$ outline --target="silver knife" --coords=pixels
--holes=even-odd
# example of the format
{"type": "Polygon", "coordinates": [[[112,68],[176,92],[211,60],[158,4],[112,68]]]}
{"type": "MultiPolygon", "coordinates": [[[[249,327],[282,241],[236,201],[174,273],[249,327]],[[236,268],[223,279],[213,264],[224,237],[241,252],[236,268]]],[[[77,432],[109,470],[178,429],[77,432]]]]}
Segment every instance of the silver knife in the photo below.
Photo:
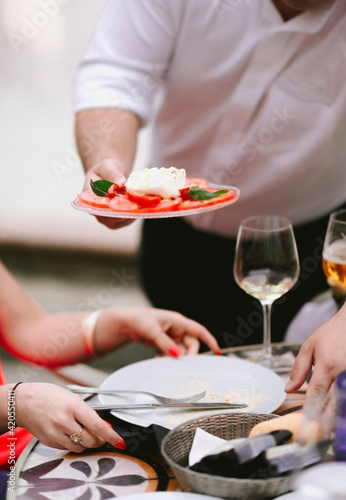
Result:
{"type": "Polygon", "coordinates": [[[249,405],[241,403],[224,403],[218,402],[216,403],[208,402],[204,403],[170,403],[168,404],[152,403],[134,404],[136,403],[122,404],[96,405],[90,405],[90,407],[96,411],[111,411],[127,409],[135,409],[139,410],[148,409],[163,409],[167,408],[190,409],[197,409],[201,410],[212,409],[240,409],[245,408],[249,405]]]}

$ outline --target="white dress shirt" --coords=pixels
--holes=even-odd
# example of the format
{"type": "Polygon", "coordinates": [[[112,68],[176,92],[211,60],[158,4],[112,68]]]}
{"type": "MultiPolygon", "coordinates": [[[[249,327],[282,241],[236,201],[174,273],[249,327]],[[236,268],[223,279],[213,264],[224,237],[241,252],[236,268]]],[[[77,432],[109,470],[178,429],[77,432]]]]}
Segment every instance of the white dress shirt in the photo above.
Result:
{"type": "Polygon", "coordinates": [[[185,168],[188,176],[202,176],[214,183],[238,186],[241,196],[235,205],[190,218],[192,224],[202,229],[235,237],[240,221],[245,217],[260,213],[284,215],[297,225],[320,217],[346,201],[346,0],[331,1],[314,11],[303,13],[285,23],[270,0],[109,0],[98,23],[76,76],[75,93],[75,112],[89,108],[116,107],[128,109],[139,115],[143,125],[154,122],[152,166],[185,168]]]}

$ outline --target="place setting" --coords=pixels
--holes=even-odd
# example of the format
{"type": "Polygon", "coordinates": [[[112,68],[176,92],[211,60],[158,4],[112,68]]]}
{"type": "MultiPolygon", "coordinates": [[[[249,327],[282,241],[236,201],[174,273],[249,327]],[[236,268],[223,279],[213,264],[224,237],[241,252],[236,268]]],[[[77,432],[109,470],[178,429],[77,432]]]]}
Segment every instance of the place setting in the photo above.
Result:
{"type": "Polygon", "coordinates": [[[58,480],[65,479],[60,484],[65,498],[76,498],[76,494],[91,492],[97,499],[96,490],[102,487],[117,495],[127,490],[136,493],[167,491],[180,491],[181,486],[160,453],[163,439],[180,424],[202,417],[211,419],[230,416],[248,418],[249,412],[258,418],[265,413],[269,414],[281,405],[285,397],[282,381],[278,375],[264,367],[246,361],[208,354],[209,355],[182,356],[178,358],[160,357],[134,363],[114,372],[97,388],[81,388],[71,385],[67,387],[84,397],[91,406],[98,406],[100,415],[112,425],[129,446],[125,452],[104,447],[99,450],[88,450],[81,455],[48,448],[37,441],[33,445],[21,469],[18,485],[18,499],[35,498],[34,489],[38,495],[44,490],[47,498],[52,498],[49,492],[55,488],[58,480]],[[196,408],[164,407],[167,403],[167,398],[172,399],[188,398],[189,404],[210,404],[213,408],[196,408]],[[164,406],[142,409],[135,409],[137,405],[153,403],[164,406]],[[109,409],[117,405],[131,405],[130,409],[109,409]],[[115,394],[94,394],[104,391],[113,391],[115,394]],[[166,398],[162,403],[155,395],[166,398]]]}
{"type": "Polygon", "coordinates": [[[164,464],[168,465],[183,492],[215,496],[219,498],[237,498],[242,495],[255,498],[270,498],[290,491],[292,480],[300,470],[323,459],[331,442],[321,438],[320,428],[317,434],[312,426],[309,432],[309,441],[303,444],[298,441],[298,432],[304,420],[301,413],[279,417],[275,412],[285,401],[286,395],[281,377],[274,371],[260,364],[235,358],[205,354],[178,358],[162,357],[137,362],[126,366],[109,375],[98,388],[69,385],[68,389],[83,396],[122,436],[129,445],[124,457],[138,457],[148,453],[160,454],[164,464]],[[236,459],[232,456],[231,451],[242,457],[242,467],[238,464],[232,472],[236,459]],[[228,462],[232,465],[226,475],[221,467],[224,462],[228,468],[228,462]],[[195,461],[189,462],[193,454],[195,461]]]}
{"type": "MultiPolygon", "coordinates": [[[[109,498],[126,495],[129,499],[140,500],[148,493],[158,500],[179,500],[261,498],[273,499],[289,495],[301,472],[311,469],[330,457],[333,441],[324,432],[317,418],[302,411],[305,389],[287,397],[284,388],[284,378],[291,370],[295,355],[275,355],[271,337],[270,319],[272,303],[294,287],[299,275],[299,260],[292,226],[287,219],[277,216],[254,216],[243,221],[239,227],[234,265],[234,279],[245,292],[259,300],[263,308],[263,344],[259,346],[244,346],[235,356],[225,348],[220,356],[209,352],[193,355],[161,356],[129,364],[109,374],[98,388],[68,384],[67,389],[78,395],[119,433],[126,444],[126,450],[111,449],[106,445],[96,450],[87,450],[80,455],[48,448],[36,441],[24,456],[18,484],[18,500],[37,499],[43,491],[46,498],[54,498],[54,490],[59,483],[65,498],[100,498],[109,498]]],[[[122,213],[111,208],[111,203],[128,205],[128,201],[138,204],[130,218],[171,216],[170,210],[158,209],[162,199],[150,207],[140,205],[131,198],[133,191],[101,182],[93,188],[103,190],[89,198],[109,205],[96,208],[107,212],[113,218],[122,213]],[[156,205],[157,211],[150,212],[156,205]]],[[[183,215],[185,211],[211,210],[236,201],[237,197],[197,208],[177,208],[179,203],[195,203],[182,195],[197,188],[213,193],[217,191],[203,180],[183,177],[184,187],[173,210],[183,215]]],[[[139,203],[147,203],[152,194],[144,194],[139,203]]],[[[227,190],[219,196],[231,194],[227,190]]]]}
{"type": "Polygon", "coordinates": [[[157,494],[158,500],[170,500],[169,494],[179,493],[182,500],[193,500],[196,495],[212,498],[238,498],[245,495],[249,498],[271,498],[288,492],[297,473],[307,466],[321,461],[331,443],[315,433],[315,428],[308,433],[314,438],[303,446],[298,439],[298,431],[302,424],[302,413],[297,412],[281,417],[276,413],[286,399],[282,378],[274,371],[260,364],[236,358],[207,354],[176,357],[159,357],[133,363],[110,374],[99,387],[86,387],[69,384],[67,388],[85,399],[122,437],[127,445],[127,451],[115,450],[105,446],[97,450],[87,450],[80,455],[49,448],[36,441],[27,452],[27,459],[21,469],[16,498],[21,500],[39,498],[43,491],[46,498],[54,498],[54,490],[59,483],[65,499],[76,498],[83,495],[97,499],[99,491],[108,491],[107,495],[134,495],[134,499],[148,493],[157,494]]]}
{"type": "MultiPolygon", "coordinates": [[[[120,420],[143,427],[155,424],[170,430],[177,425],[193,417],[231,411],[241,412],[270,413],[280,406],[286,397],[283,383],[279,376],[265,367],[240,359],[211,355],[189,355],[178,358],[164,357],[149,359],[128,365],[110,374],[94,393],[98,393],[97,400],[91,405],[99,411],[109,411],[120,420]],[[147,391],[175,399],[188,398],[196,394],[204,394],[199,400],[171,403],[174,407],[168,407],[142,392],[147,391]],[[192,408],[175,406],[179,404],[192,406],[192,408]],[[141,405],[149,405],[149,407],[143,409],[141,405]],[[137,390],[143,393],[130,393],[137,390]],[[153,409],[150,405],[157,405],[153,409]]],[[[67,387],[79,393],[88,394],[88,388],[69,386],[67,387]]]]}

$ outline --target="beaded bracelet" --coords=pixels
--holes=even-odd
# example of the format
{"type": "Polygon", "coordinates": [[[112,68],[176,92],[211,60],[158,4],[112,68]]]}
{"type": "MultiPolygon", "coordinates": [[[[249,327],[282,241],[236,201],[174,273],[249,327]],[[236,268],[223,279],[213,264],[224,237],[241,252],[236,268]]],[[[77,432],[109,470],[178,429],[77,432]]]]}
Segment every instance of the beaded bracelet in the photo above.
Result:
{"type": "Polygon", "coordinates": [[[82,322],[81,327],[81,332],[83,340],[83,343],[86,354],[91,356],[95,355],[95,351],[94,338],[96,323],[98,318],[102,311],[98,310],[91,313],[85,316],[82,322]]]}

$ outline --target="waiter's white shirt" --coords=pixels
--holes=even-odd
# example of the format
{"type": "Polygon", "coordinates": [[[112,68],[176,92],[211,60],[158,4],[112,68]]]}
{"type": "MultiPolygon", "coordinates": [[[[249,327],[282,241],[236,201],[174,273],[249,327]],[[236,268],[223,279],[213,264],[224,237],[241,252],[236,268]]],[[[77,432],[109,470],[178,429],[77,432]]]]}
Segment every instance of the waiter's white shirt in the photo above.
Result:
{"type": "Polygon", "coordinates": [[[241,192],[237,203],[227,208],[192,217],[190,222],[202,229],[235,237],[241,219],[256,214],[271,214],[286,215],[295,225],[310,221],[332,210],[346,200],[346,0],[335,0],[312,12],[306,12],[287,22],[283,20],[270,0],[110,0],[100,18],[76,76],[75,93],[75,111],[103,107],[118,107],[130,110],[139,116],[143,124],[154,122],[152,166],[185,168],[188,176],[202,176],[215,183],[237,186],[241,192]]]}

